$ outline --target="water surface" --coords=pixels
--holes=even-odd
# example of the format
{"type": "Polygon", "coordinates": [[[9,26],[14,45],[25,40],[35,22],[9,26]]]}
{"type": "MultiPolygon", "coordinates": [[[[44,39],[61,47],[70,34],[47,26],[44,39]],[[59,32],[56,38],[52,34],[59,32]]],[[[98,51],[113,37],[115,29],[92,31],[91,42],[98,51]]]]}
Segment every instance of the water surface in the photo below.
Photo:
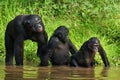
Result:
{"type": "Polygon", "coordinates": [[[0,80],[120,80],[120,67],[114,67],[106,68],[99,66],[101,67],[89,68],[76,68],[63,66],[57,67],[39,67],[25,66],[21,67],[11,66],[4,67],[6,66],[0,66],[0,80]]]}

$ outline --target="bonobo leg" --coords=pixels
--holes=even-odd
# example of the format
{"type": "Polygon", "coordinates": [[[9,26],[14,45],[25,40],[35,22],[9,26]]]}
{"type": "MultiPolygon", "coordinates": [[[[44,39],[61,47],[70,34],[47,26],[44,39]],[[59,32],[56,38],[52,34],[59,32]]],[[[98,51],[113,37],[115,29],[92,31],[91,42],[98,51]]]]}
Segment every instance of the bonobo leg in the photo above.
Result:
{"type": "Polygon", "coordinates": [[[13,40],[8,36],[10,35],[5,34],[5,45],[6,51],[5,64],[8,65],[13,65],[13,55],[14,57],[13,48],[13,40]]]}
{"type": "Polygon", "coordinates": [[[19,37],[15,40],[14,49],[15,57],[16,65],[18,66],[23,65],[23,37],[19,37]]]}

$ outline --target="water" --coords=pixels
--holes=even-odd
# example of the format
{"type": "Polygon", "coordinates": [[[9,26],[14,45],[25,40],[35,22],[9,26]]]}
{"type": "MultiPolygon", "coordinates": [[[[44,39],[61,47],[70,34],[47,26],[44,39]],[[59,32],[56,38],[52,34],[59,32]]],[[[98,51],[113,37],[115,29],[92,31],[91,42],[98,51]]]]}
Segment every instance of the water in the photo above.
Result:
{"type": "Polygon", "coordinates": [[[116,67],[104,68],[100,66],[101,67],[89,68],[79,68],[67,67],[63,66],[59,67],[38,67],[26,66],[22,67],[10,66],[6,67],[4,66],[0,66],[0,80],[120,80],[120,67],[116,67]]]}

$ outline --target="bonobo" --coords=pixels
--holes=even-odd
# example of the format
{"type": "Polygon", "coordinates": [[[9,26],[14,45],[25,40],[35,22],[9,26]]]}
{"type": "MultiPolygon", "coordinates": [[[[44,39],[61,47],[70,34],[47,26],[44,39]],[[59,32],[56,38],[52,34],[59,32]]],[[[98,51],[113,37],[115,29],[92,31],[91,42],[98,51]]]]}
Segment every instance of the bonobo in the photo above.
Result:
{"type": "Polygon", "coordinates": [[[65,27],[67,26],[59,26],[54,32],[49,41],[47,46],[45,50],[45,55],[44,53],[41,61],[41,65],[39,66],[48,66],[48,60],[50,60],[52,64],[53,65],[57,65],[55,66],[62,65],[69,65],[70,61],[70,55],[69,50],[71,53],[72,54],[73,54],[77,52],[77,49],[76,48],[71,41],[68,36],[69,30],[65,27]]]}
{"type": "Polygon", "coordinates": [[[95,64],[95,58],[94,60],[96,52],[99,52],[105,66],[105,67],[109,67],[110,66],[109,63],[108,59],[106,55],[106,53],[101,45],[99,40],[95,37],[93,37],[91,38],[83,44],[79,51],[75,54],[72,55],[71,60],[71,64],[70,62],[71,66],[80,67],[78,66],[85,67],[93,67],[95,64]]]}
{"type": "Polygon", "coordinates": [[[31,14],[29,15],[19,15],[17,16],[12,20],[8,23],[5,33],[5,44],[6,54],[5,61],[6,65],[13,65],[13,56],[15,56],[16,65],[23,65],[23,55],[24,49],[23,51],[24,45],[24,40],[30,39],[31,40],[37,42],[38,49],[37,50],[37,55],[39,55],[39,57],[42,53],[42,46],[46,45],[47,43],[48,37],[46,32],[45,29],[44,25],[40,16],[31,14]]]}

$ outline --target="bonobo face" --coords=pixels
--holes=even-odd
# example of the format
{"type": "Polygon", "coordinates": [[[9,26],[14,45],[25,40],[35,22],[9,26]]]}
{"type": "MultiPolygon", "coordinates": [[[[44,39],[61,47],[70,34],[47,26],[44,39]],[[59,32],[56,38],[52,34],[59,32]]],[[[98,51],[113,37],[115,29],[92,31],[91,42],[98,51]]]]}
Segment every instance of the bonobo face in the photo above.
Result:
{"type": "Polygon", "coordinates": [[[56,37],[58,37],[62,42],[66,42],[68,39],[68,33],[69,33],[68,29],[64,26],[61,26],[57,28],[54,33],[56,37]]]}
{"type": "Polygon", "coordinates": [[[100,44],[99,40],[97,38],[93,37],[94,38],[89,39],[88,44],[88,48],[91,50],[93,50],[91,51],[95,53],[98,52],[100,44]]]}
{"type": "Polygon", "coordinates": [[[35,15],[30,15],[26,16],[24,23],[24,25],[27,29],[28,30],[32,31],[33,32],[42,32],[43,30],[43,25],[42,20],[39,16],[35,15]]]}

